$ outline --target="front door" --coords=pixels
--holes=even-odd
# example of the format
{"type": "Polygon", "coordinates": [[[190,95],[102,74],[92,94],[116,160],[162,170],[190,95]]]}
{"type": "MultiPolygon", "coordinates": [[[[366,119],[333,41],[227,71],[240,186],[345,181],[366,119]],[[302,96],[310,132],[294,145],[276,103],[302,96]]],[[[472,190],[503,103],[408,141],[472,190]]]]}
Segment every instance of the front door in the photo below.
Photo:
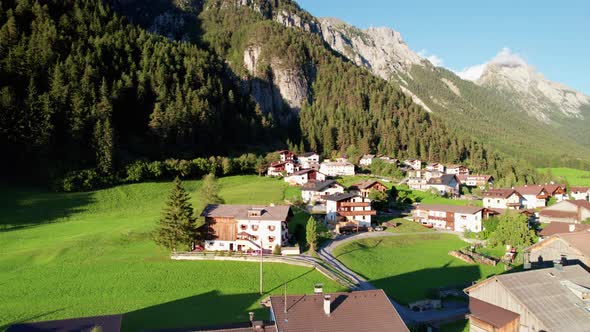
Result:
{"type": "Polygon", "coordinates": [[[232,243],[230,243],[229,248],[230,251],[234,251],[234,244],[232,243]]]}

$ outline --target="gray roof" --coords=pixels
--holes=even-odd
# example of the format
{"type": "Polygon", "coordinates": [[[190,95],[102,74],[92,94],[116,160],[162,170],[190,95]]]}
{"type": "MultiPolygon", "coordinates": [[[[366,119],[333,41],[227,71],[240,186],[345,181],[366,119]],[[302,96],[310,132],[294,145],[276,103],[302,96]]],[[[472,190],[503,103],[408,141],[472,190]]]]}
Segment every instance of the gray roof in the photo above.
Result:
{"type": "Polygon", "coordinates": [[[208,204],[201,214],[201,216],[215,218],[222,217],[226,217],[238,219],[276,220],[279,220],[283,221],[287,219],[291,212],[291,206],[287,205],[268,206],[264,205],[240,205],[218,204],[208,204]],[[248,216],[248,211],[253,209],[262,210],[261,217],[256,217],[248,216]]]}
{"type": "Polygon", "coordinates": [[[467,291],[486,283],[495,280],[501,284],[519,302],[538,319],[542,322],[549,331],[587,332],[590,326],[590,312],[586,308],[590,307],[590,301],[584,301],[577,297],[568,285],[575,285],[590,288],[590,274],[578,265],[565,266],[560,270],[553,268],[549,268],[495,276],[467,289],[467,291]]]}
{"type": "Polygon", "coordinates": [[[338,193],[336,194],[330,195],[325,197],[325,200],[336,201],[340,201],[348,199],[353,197],[357,197],[358,195],[354,193],[338,193]]]}
{"type": "Polygon", "coordinates": [[[300,157],[309,157],[315,155],[319,155],[315,152],[305,152],[307,153],[303,153],[298,156],[300,157]]]}
{"type": "Polygon", "coordinates": [[[325,181],[319,181],[309,182],[305,184],[302,188],[303,191],[315,191],[317,192],[322,191],[331,186],[335,184],[344,188],[341,184],[338,183],[334,180],[327,180],[325,181]]]}
{"type": "Polygon", "coordinates": [[[435,185],[443,185],[450,186],[451,183],[454,178],[456,182],[457,180],[456,176],[452,174],[445,174],[438,178],[431,178],[428,182],[428,184],[435,185]]]}
{"type": "Polygon", "coordinates": [[[439,211],[456,213],[469,214],[474,214],[484,209],[483,207],[467,206],[460,206],[441,204],[421,204],[416,208],[420,210],[435,211],[439,211]]]}

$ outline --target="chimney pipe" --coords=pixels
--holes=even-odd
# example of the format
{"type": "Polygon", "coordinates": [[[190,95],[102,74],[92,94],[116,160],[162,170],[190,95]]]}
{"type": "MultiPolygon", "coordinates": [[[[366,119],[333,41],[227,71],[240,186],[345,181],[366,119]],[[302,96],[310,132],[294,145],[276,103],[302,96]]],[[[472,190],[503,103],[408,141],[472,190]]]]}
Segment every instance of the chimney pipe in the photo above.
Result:
{"type": "Polygon", "coordinates": [[[576,225],[574,224],[569,224],[569,232],[574,232],[575,230],[576,225]]]}
{"type": "Polygon", "coordinates": [[[329,316],[331,312],[331,303],[330,301],[331,297],[330,295],[326,295],[325,294],[323,303],[324,313],[329,316]]]}
{"type": "Polygon", "coordinates": [[[254,312],[249,312],[249,319],[251,323],[253,322],[254,318],[254,312]]]}
{"type": "Polygon", "coordinates": [[[317,294],[321,294],[323,291],[323,285],[322,283],[318,283],[314,285],[314,293],[317,294]]]}

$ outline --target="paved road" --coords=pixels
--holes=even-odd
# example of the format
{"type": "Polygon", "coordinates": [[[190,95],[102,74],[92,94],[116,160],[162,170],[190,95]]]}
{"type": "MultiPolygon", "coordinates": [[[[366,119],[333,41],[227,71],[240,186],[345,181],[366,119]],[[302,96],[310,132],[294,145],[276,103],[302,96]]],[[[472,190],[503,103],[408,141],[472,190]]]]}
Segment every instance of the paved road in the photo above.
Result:
{"type": "MultiPolygon", "coordinates": [[[[367,238],[378,237],[403,236],[421,234],[432,234],[436,232],[393,233],[389,232],[372,232],[370,233],[362,233],[354,235],[344,236],[340,236],[322,246],[318,252],[319,256],[328,264],[358,284],[361,290],[376,289],[373,285],[361,276],[350,270],[332,255],[333,250],[338,246],[349,242],[367,238]]],[[[445,309],[420,312],[415,312],[411,310],[406,306],[400,304],[390,298],[391,302],[405,322],[410,325],[432,323],[436,322],[456,319],[464,316],[467,312],[467,306],[463,303],[453,302],[445,305],[445,309]]],[[[458,232],[442,231],[436,231],[442,233],[450,233],[458,235],[462,237],[458,232]]]]}

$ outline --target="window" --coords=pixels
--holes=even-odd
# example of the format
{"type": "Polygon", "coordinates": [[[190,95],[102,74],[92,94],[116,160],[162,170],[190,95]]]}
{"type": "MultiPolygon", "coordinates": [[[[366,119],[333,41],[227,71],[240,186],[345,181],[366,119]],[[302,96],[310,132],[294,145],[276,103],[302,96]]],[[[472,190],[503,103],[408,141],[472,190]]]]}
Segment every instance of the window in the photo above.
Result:
{"type": "Polygon", "coordinates": [[[250,240],[251,238],[251,241],[257,241],[258,239],[258,237],[256,236],[251,236],[250,240]]]}
{"type": "Polygon", "coordinates": [[[269,242],[271,243],[275,241],[275,237],[273,236],[269,236],[268,239],[269,242]]]}
{"type": "Polygon", "coordinates": [[[268,228],[269,231],[275,231],[276,227],[277,226],[271,225],[269,225],[268,228]]]}
{"type": "Polygon", "coordinates": [[[251,229],[254,231],[257,231],[259,227],[258,225],[251,225],[251,229]]]}
{"type": "Polygon", "coordinates": [[[247,230],[247,225],[243,224],[241,226],[240,224],[240,229],[244,231],[247,230]]]}
{"type": "Polygon", "coordinates": [[[498,205],[500,202],[499,198],[497,201],[498,205]]]}
{"type": "Polygon", "coordinates": [[[465,220],[468,218],[464,215],[459,216],[461,217],[461,220],[465,220]]]}

